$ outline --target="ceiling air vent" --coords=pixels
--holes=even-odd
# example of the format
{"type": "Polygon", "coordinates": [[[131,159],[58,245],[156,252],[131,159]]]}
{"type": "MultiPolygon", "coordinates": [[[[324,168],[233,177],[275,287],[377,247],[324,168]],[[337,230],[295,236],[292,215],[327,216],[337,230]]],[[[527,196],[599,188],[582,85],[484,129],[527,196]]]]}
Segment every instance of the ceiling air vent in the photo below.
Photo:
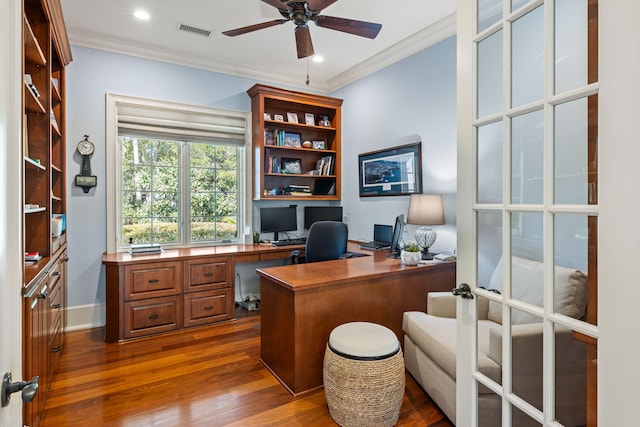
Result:
{"type": "Polygon", "coordinates": [[[180,31],[183,31],[199,35],[206,37],[210,37],[211,31],[209,30],[203,29],[189,25],[181,23],[178,23],[177,29],[180,31]]]}

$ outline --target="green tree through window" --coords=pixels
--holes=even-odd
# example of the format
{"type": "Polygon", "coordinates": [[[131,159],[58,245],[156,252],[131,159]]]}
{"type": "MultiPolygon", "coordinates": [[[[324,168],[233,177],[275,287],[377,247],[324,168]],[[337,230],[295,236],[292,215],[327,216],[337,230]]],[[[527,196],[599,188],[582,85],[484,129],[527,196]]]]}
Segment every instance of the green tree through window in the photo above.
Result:
{"type": "Polygon", "coordinates": [[[220,144],[173,141],[120,135],[122,170],[122,226],[121,233],[123,242],[175,244],[185,243],[213,242],[237,238],[240,215],[239,184],[239,163],[241,159],[238,147],[220,144]]]}

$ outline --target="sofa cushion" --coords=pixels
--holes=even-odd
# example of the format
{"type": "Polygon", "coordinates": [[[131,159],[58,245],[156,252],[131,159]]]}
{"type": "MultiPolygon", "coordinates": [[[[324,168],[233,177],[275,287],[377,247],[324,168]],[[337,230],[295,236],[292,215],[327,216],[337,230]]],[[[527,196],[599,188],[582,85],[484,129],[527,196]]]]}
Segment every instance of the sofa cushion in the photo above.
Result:
{"type": "MultiPolygon", "coordinates": [[[[579,270],[556,265],[554,281],[554,312],[575,318],[581,318],[585,312],[587,300],[587,276],[579,270]]],[[[543,264],[539,262],[516,257],[512,257],[512,298],[540,307],[543,307],[543,264]]],[[[535,323],[540,322],[540,317],[515,309],[512,313],[512,324],[518,324],[535,323]]],[[[502,275],[503,257],[498,263],[490,279],[489,287],[501,291],[503,290],[503,279],[502,275]]],[[[502,323],[502,304],[492,301],[489,305],[488,318],[497,323],[502,323]]]]}
{"type": "MultiPolygon", "coordinates": [[[[456,319],[444,318],[427,314],[423,312],[405,312],[403,318],[403,330],[417,346],[452,378],[456,379],[456,319]]],[[[478,323],[478,337],[479,353],[478,357],[479,371],[500,384],[501,380],[501,369],[499,365],[488,357],[489,351],[489,338],[491,327],[501,327],[493,322],[481,319],[478,323]]]]}

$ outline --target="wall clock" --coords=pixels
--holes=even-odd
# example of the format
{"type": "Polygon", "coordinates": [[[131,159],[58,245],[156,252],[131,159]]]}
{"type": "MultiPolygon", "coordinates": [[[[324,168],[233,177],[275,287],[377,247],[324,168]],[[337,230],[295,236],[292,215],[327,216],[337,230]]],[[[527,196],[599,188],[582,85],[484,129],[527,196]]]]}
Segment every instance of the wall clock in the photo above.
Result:
{"type": "Polygon", "coordinates": [[[97,186],[97,176],[91,175],[91,169],[90,158],[95,150],[94,144],[88,140],[88,135],[84,135],[84,139],[78,143],[77,150],[82,157],[81,173],[75,177],[75,185],[83,188],[84,193],[88,193],[91,188],[97,186]]]}

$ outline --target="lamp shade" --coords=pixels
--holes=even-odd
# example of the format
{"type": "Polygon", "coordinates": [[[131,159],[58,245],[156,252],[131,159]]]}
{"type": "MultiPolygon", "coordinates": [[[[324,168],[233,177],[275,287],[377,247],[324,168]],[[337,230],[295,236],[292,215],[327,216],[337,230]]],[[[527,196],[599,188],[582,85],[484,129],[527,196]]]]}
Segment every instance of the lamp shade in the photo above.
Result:
{"type": "Polygon", "coordinates": [[[407,220],[407,224],[424,225],[440,225],[444,224],[444,213],[442,195],[415,194],[411,194],[410,199],[409,210],[407,220]]]}

